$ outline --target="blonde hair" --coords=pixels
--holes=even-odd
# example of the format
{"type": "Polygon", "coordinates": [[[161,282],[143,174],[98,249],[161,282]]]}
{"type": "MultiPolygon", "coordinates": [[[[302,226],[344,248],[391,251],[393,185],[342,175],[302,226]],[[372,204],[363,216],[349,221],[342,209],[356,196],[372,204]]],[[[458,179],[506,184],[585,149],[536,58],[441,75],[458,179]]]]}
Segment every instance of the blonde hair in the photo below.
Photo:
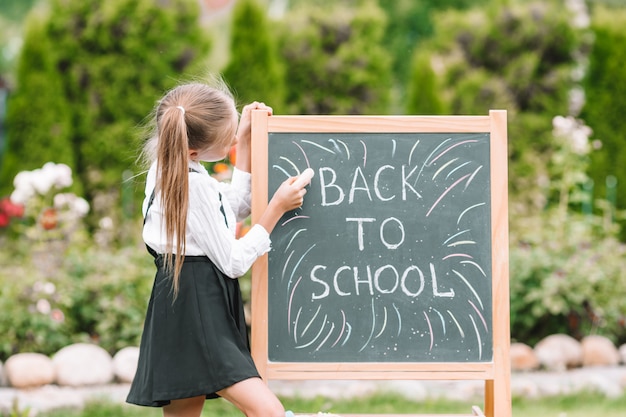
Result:
{"type": "Polygon", "coordinates": [[[161,193],[159,200],[163,209],[166,246],[164,257],[164,267],[172,276],[172,284],[175,298],[178,294],[180,274],[184,260],[186,241],[186,226],[189,197],[189,150],[202,150],[230,145],[236,133],[237,113],[233,97],[225,83],[217,79],[212,85],[197,82],[180,85],[168,92],[158,103],[155,109],[153,126],[156,130],[144,146],[143,153],[147,163],[157,161],[156,184],[155,192],[161,193]]]}

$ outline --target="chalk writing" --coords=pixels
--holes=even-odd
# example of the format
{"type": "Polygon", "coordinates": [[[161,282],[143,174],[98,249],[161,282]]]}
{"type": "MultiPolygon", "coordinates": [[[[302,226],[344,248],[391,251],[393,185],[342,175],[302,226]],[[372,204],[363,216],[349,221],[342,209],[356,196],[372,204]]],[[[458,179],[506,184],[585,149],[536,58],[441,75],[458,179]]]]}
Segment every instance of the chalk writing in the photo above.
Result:
{"type": "Polygon", "coordinates": [[[491,253],[489,161],[489,133],[436,134],[432,133],[298,133],[271,133],[269,137],[268,188],[270,196],[286,177],[298,175],[309,167],[315,172],[302,208],[286,214],[272,234],[272,250],[268,258],[269,328],[268,341],[269,359],[273,361],[352,361],[401,362],[490,361],[492,356],[491,253]]]}

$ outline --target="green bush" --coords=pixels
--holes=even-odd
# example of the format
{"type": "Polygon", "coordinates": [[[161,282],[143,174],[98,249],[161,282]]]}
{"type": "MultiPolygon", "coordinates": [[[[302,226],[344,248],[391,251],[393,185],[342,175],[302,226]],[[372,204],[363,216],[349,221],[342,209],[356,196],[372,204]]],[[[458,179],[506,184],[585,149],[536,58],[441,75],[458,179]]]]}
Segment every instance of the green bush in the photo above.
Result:
{"type": "Polygon", "coordinates": [[[622,276],[626,261],[626,246],[618,240],[619,226],[612,219],[612,212],[605,200],[606,215],[584,214],[581,206],[590,199],[583,186],[589,178],[585,175],[590,147],[589,140],[590,129],[575,118],[556,117],[554,121],[553,137],[554,149],[549,168],[552,173],[544,187],[544,201],[551,199],[554,203],[535,215],[513,216],[510,221],[511,333],[516,340],[532,343],[552,333],[566,333],[578,338],[591,334],[602,334],[618,342],[626,342],[626,305],[622,302],[626,296],[626,282],[622,276]]]}
{"type": "MultiPolygon", "coordinates": [[[[200,24],[200,6],[196,0],[174,0],[163,2],[148,0],[50,0],[44,7],[31,11],[17,65],[16,84],[7,105],[7,145],[4,165],[0,177],[0,193],[5,193],[17,171],[39,167],[53,155],[57,161],[67,163],[76,174],[75,191],[86,198],[93,208],[88,219],[92,231],[102,217],[112,218],[117,224],[121,214],[122,175],[125,170],[134,170],[137,151],[136,128],[152,109],[156,100],[183,77],[195,76],[203,71],[212,41],[200,24]]],[[[137,205],[141,192],[134,192],[132,196],[137,205]]]]}
{"type": "Polygon", "coordinates": [[[50,253],[55,249],[50,245],[48,253],[38,254],[25,258],[10,258],[3,253],[3,267],[0,273],[0,310],[4,312],[0,317],[0,332],[3,336],[0,345],[0,361],[17,352],[36,352],[51,354],[71,343],[89,341],[98,344],[112,354],[126,346],[138,346],[155,269],[152,259],[143,246],[130,246],[120,250],[108,251],[98,247],[74,247],[63,253],[50,253]],[[36,268],[42,260],[38,256],[47,255],[64,258],[57,271],[36,268]]]}
{"type": "MultiPolygon", "coordinates": [[[[622,4],[621,9],[610,9],[597,7],[593,13],[592,26],[595,40],[589,58],[589,69],[584,82],[586,102],[581,114],[593,130],[598,144],[602,146],[592,156],[589,173],[594,182],[596,195],[603,197],[607,195],[606,178],[613,175],[617,180],[618,187],[623,188],[626,183],[626,149],[623,144],[626,133],[626,120],[624,116],[626,109],[626,75],[624,64],[626,60],[626,34],[623,29],[626,24],[626,7],[622,4]]],[[[619,209],[626,209],[626,193],[617,192],[615,203],[619,209]]],[[[622,220],[623,231],[621,236],[622,240],[626,240],[626,222],[622,220]]]]}
{"type": "Polygon", "coordinates": [[[35,268],[29,265],[9,262],[3,254],[3,267],[0,273],[0,322],[0,331],[2,335],[0,339],[0,360],[5,361],[9,355],[20,352],[41,352],[49,354],[54,352],[70,343],[72,339],[71,331],[64,320],[64,314],[60,308],[59,299],[56,289],[56,285],[41,278],[35,268]]]}
{"type": "Polygon", "coordinates": [[[392,79],[391,56],[381,43],[387,22],[384,14],[374,1],[364,1],[353,8],[337,3],[330,9],[322,9],[311,5],[293,10],[283,20],[279,27],[279,48],[281,56],[290,65],[286,74],[287,94],[287,114],[386,114],[389,110],[392,79]]]}
{"type": "Polygon", "coordinates": [[[68,276],[67,286],[64,290],[64,305],[74,334],[88,336],[110,352],[114,352],[126,346],[138,346],[155,270],[153,260],[143,246],[137,247],[130,246],[119,250],[104,253],[95,247],[88,251],[76,251],[68,256],[66,269],[68,276]]]}
{"type": "Polygon", "coordinates": [[[285,102],[285,83],[283,62],[279,58],[276,41],[267,18],[265,10],[256,0],[237,1],[234,10],[230,41],[230,61],[223,74],[225,79],[233,90],[239,103],[244,105],[253,101],[262,101],[273,107],[276,113],[281,112],[285,102]]]}
{"type": "Polygon", "coordinates": [[[563,333],[579,338],[589,334],[602,334],[619,343],[626,342],[626,306],[623,301],[626,297],[626,283],[623,278],[623,272],[626,261],[626,247],[615,237],[607,236],[601,218],[579,214],[564,215],[557,210],[550,210],[540,217],[531,217],[517,220],[510,252],[511,315],[511,332],[514,339],[531,344],[550,334],[563,333]]]}
{"type": "Polygon", "coordinates": [[[426,52],[422,53],[416,53],[413,58],[411,83],[408,89],[408,104],[407,108],[408,114],[421,115],[439,115],[448,113],[444,106],[444,101],[439,94],[440,86],[436,75],[430,62],[430,54],[426,52]]]}

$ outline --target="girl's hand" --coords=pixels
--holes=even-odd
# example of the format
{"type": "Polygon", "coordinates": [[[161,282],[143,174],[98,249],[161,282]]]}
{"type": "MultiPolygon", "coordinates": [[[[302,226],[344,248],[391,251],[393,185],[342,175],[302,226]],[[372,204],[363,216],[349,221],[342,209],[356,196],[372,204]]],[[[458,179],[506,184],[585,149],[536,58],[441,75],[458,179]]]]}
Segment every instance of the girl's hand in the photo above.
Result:
{"type": "Polygon", "coordinates": [[[271,199],[266,209],[258,220],[258,224],[264,227],[268,233],[271,233],[277,223],[285,212],[296,209],[302,206],[304,196],[307,191],[304,184],[299,185],[294,183],[298,177],[291,177],[284,181],[277,190],[271,199]]]}
{"type": "Polygon", "coordinates": [[[240,170],[246,172],[251,172],[251,111],[258,109],[267,111],[270,116],[272,113],[272,108],[260,102],[254,102],[243,107],[240,121],[238,127],[236,136],[237,136],[236,154],[237,156],[235,166],[240,170]]]}
{"type": "Polygon", "coordinates": [[[237,134],[238,144],[247,145],[249,146],[251,138],[251,110],[264,110],[268,112],[268,115],[272,115],[272,108],[268,106],[264,103],[256,101],[243,107],[238,127],[237,134]]]}
{"type": "Polygon", "coordinates": [[[270,202],[269,205],[274,205],[279,210],[281,215],[288,211],[296,209],[302,206],[304,197],[307,191],[305,187],[307,184],[301,185],[296,184],[297,177],[290,177],[282,183],[275,193],[270,202]]]}

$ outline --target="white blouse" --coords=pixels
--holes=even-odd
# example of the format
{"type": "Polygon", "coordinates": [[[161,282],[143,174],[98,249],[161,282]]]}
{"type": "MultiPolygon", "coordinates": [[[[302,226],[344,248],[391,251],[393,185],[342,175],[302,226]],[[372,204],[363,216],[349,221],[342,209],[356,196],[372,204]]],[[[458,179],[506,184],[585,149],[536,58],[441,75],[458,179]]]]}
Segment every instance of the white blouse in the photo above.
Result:
{"type": "MultiPolygon", "coordinates": [[[[257,258],[270,250],[271,243],[268,232],[261,225],[254,225],[241,239],[236,239],[236,223],[248,217],[251,211],[250,173],[235,169],[230,183],[221,182],[210,176],[202,164],[190,160],[189,165],[195,172],[189,172],[189,202],[186,229],[186,247],[185,254],[189,256],[208,256],[227,277],[236,278],[245,274],[257,258]],[[225,215],[221,210],[222,205],[225,215]]],[[[166,246],[163,212],[160,202],[160,197],[157,193],[147,215],[147,207],[156,182],[156,163],[154,163],[148,172],[142,211],[146,220],[143,230],[143,238],[146,244],[159,253],[164,253],[166,246]]],[[[176,242],[174,242],[174,252],[176,249],[176,242]]]]}

